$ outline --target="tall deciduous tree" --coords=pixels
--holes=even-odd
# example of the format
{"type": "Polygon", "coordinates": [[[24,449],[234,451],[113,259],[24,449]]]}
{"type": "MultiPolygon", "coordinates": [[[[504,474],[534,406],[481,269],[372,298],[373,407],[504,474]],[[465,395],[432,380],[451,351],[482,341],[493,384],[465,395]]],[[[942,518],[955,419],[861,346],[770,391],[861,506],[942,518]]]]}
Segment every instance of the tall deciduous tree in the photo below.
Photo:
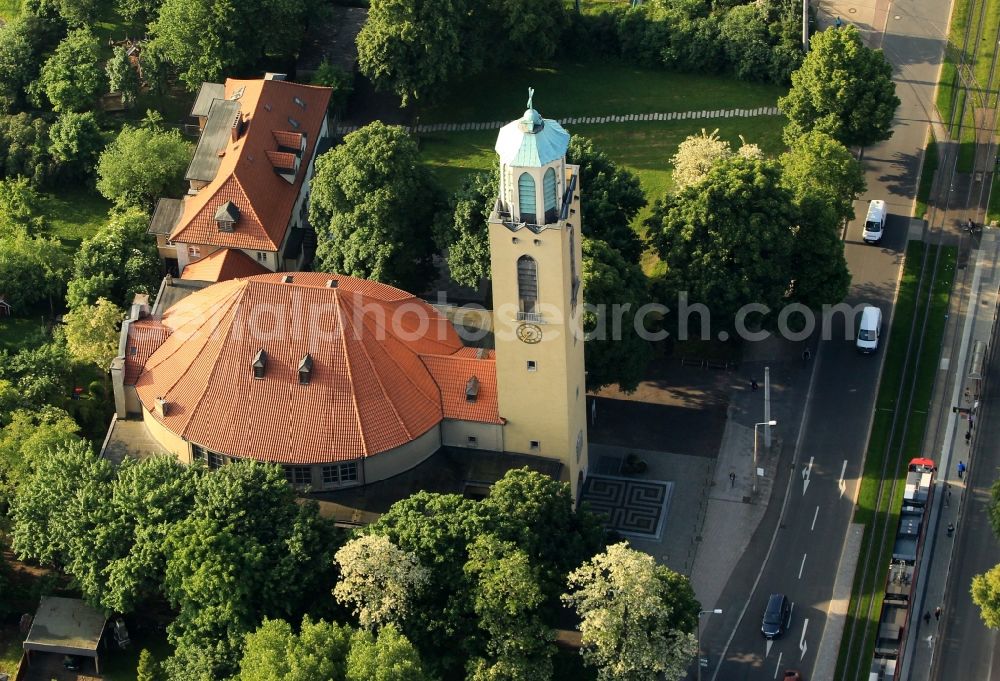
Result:
{"type": "Polygon", "coordinates": [[[50,178],[52,167],[52,161],[49,151],[50,144],[48,124],[41,118],[32,118],[27,112],[10,116],[0,117],[0,175],[7,177],[23,176],[28,178],[33,187],[39,187],[50,178]]]}
{"type": "Polygon", "coordinates": [[[397,624],[406,619],[412,598],[419,593],[428,580],[428,572],[413,554],[400,549],[385,537],[377,535],[363,535],[350,541],[337,551],[335,560],[340,569],[340,578],[333,592],[339,602],[352,607],[362,627],[368,628],[393,623],[397,624]]]}
{"type": "Polygon", "coordinates": [[[830,213],[830,221],[837,222],[854,218],[853,203],[866,189],[866,183],[861,165],[847,148],[831,136],[819,130],[814,130],[799,137],[791,149],[780,157],[782,168],[782,184],[791,191],[796,201],[801,202],[808,199],[815,201],[830,213]]]}
{"type": "Polygon", "coordinates": [[[643,251],[643,245],[631,226],[631,222],[647,202],[638,177],[633,173],[619,166],[602,151],[596,148],[590,139],[579,136],[572,136],[567,153],[567,163],[580,165],[581,185],[582,234],[592,239],[600,239],[619,252],[627,263],[638,263],[643,251]]]}
{"type": "Polygon", "coordinates": [[[64,320],[67,345],[72,356],[80,362],[93,365],[101,370],[107,370],[118,351],[120,326],[124,316],[123,310],[105,298],[99,298],[95,305],[82,305],[75,308],[65,315],[64,320]]]}
{"type": "Polygon", "coordinates": [[[488,231],[488,221],[498,194],[499,169],[497,165],[490,171],[477,173],[466,180],[452,198],[451,210],[440,214],[435,225],[435,242],[441,250],[447,249],[447,260],[451,279],[460,284],[473,288],[478,287],[483,279],[490,277],[490,255],[488,231]]]}
{"type": "Polygon", "coordinates": [[[1000,564],[982,574],[973,577],[971,588],[972,600],[980,609],[980,616],[984,623],[992,629],[1000,629],[1000,564]]]}
{"type": "Polygon", "coordinates": [[[586,380],[588,391],[616,383],[621,391],[631,392],[636,389],[652,356],[651,345],[642,335],[645,331],[644,320],[636,316],[642,307],[651,301],[645,274],[637,263],[627,261],[620,252],[601,240],[585,239],[583,243],[583,275],[584,297],[587,308],[584,315],[584,330],[587,334],[585,346],[586,380]]]}
{"type": "Polygon", "coordinates": [[[571,590],[563,599],[580,614],[584,660],[596,667],[600,681],[641,681],[662,674],[668,679],[682,679],[697,648],[694,634],[700,606],[687,578],[655,563],[653,556],[631,549],[625,542],[611,546],[570,574],[568,580],[571,590]]]}
{"type": "MultiPolygon", "coordinates": [[[[6,406],[10,411],[5,410],[0,416],[0,467],[0,497],[7,503],[14,498],[17,488],[30,478],[39,459],[48,455],[53,451],[79,441],[79,425],[63,410],[49,405],[37,410],[14,409],[15,404],[4,405],[0,400],[0,407],[6,406]]],[[[13,383],[6,383],[13,389],[13,383]]]]}
{"type": "Polygon", "coordinates": [[[418,653],[410,641],[391,624],[380,629],[377,637],[370,632],[363,630],[355,632],[351,639],[351,645],[346,667],[346,681],[431,681],[431,677],[425,672],[418,653]]]}
{"type": "Polygon", "coordinates": [[[487,534],[476,539],[469,547],[469,559],[464,569],[473,581],[474,608],[479,620],[479,627],[487,633],[486,656],[474,659],[469,663],[470,678],[475,681],[507,679],[511,681],[542,681],[551,678],[554,634],[540,617],[540,609],[545,600],[545,594],[539,583],[537,567],[526,553],[511,542],[500,541],[495,535],[487,534]]]}
{"type": "Polygon", "coordinates": [[[359,67],[380,89],[389,90],[400,96],[404,106],[414,99],[421,100],[462,74],[465,63],[463,52],[463,21],[470,9],[468,0],[442,0],[438,2],[423,2],[412,0],[374,0],[371,4],[368,18],[357,38],[359,67]]]}
{"type": "Polygon", "coordinates": [[[411,289],[425,285],[433,246],[431,224],[439,204],[437,191],[428,172],[418,161],[418,151],[414,141],[403,128],[375,122],[346,136],[343,144],[322,155],[316,162],[316,173],[311,182],[310,221],[316,228],[320,242],[317,251],[317,269],[370,279],[411,289]]]}
{"type": "Polygon", "coordinates": [[[155,244],[147,235],[148,216],[143,210],[132,208],[117,214],[93,236],[85,240],[74,258],[73,277],[69,284],[67,296],[68,305],[72,308],[95,303],[98,298],[106,298],[124,306],[129,305],[137,293],[155,294],[159,284],[161,268],[155,244]]]}
{"type": "Polygon", "coordinates": [[[39,457],[32,476],[20,486],[12,504],[11,515],[13,520],[12,547],[17,555],[51,565],[62,565],[68,559],[72,544],[81,540],[72,536],[74,529],[80,527],[79,519],[84,515],[92,519],[92,514],[82,514],[83,509],[92,504],[97,505],[113,475],[113,470],[108,460],[96,458],[87,442],[73,441],[59,447],[47,456],[39,457]]]}
{"type": "Polygon", "coordinates": [[[25,13],[12,21],[5,23],[0,29],[0,110],[8,113],[16,111],[24,105],[26,88],[38,78],[38,74],[43,62],[42,55],[48,47],[47,40],[53,38],[45,20],[30,13],[25,13]]]}
{"type": "Polygon", "coordinates": [[[43,95],[47,98],[56,112],[85,110],[93,106],[104,83],[103,75],[97,66],[100,56],[100,48],[98,38],[88,29],[76,29],[68,34],[58,45],[54,53],[47,59],[42,67],[38,81],[32,84],[30,92],[39,104],[43,95]]]}
{"type": "Polygon", "coordinates": [[[265,55],[291,57],[297,50],[303,34],[303,25],[311,4],[303,0],[246,0],[240,3],[233,0],[164,0],[150,29],[153,36],[153,49],[180,70],[180,79],[193,91],[204,81],[217,80],[230,72],[247,70],[265,55]]]}
{"type": "Polygon", "coordinates": [[[18,176],[14,178],[0,180],[0,238],[9,237],[25,233],[30,234],[36,234],[44,228],[44,221],[42,216],[41,197],[24,176],[18,176]]]}
{"type": "Polygon", "coordinates": [[[236,671],[245,634],[253,631],[264,618],[293,614],[331,570],[333,525],[319,517],[316,503],[298,503],[279,466],[248,461],[229,465],[198,479],[194,507],[186,519],[172,526],[166,541],[165,592],[179,614],[167,631],[176,653],[165,664],[171,679],[225,678],[236,671]]]}
{"type": "Polygon", "coordinates": [[[349,627],[321,620],[314,622],[307,616],[303,620],[298,634],[294,633],[288,622],[278,619],[266,619],[254,632],[247,635],[240,666],[239,681],[344,681],[352,632],[349,627]]]}
{"type": "Polygon", "coordinates": [[[63,112],[48,130],[51,142],[50,153],[58,171],[68,179],[78,179],[88,177],[93,174],[100,153],[104,147],[104,138],[93,112],[78,113],[72,112],[63,112]]]}
{"type": "Polygon", "coordinates": [[[799,69],[792,74],[792,88],[778,102],[779,109],[790,120],[785,130],[786,141],[792,146],[800,135],[812,130],[825,132],[847,146],[865,146],[890,138],[893,116],[900,102],[895,93],[895,85],[892,80],[892,66],[881,51],[866,47],[857,28],[851,25],[838,30],[825,30],[812,35],[809,52],[799,69]]]}
{"type": "Polygon", "coordinates": [[[658,204],[647,223],[650,239],[668,268],[665,278],[669,291],[687,292],[691,302],[709,305],[714,328],[732,328],[742,307],[752,303],[763,304],[772,312],[779,308],[795,274],[791,258],[794,230],[799,219],[789,191],[781,186],[780,168],[776,162],[739,158],[715,165],[705,179],[658,204]]]}
{"type": "Polygon", "coordinates": [[[50,301],[61,296],[69,264],[67,255],[58,240],[30,236],[23,230],[13,230],[9,235],[0,235],[0,289],[17,313],[25,313],[46,300],[50,301]]]}
{"type": "Polygon", "coordinates": [[[113,92],[121,92],[123,106],[130,107],[134,104],[139,92],[140,85],[138,75],[130,60],[125,47],[121,46],[115,46],[111,57],[107,62],[105,70],[108,78],[109,89],[113,92]]]}
{"type": "Polygon", "coordinates": [[[156,199],[162,196],[178,195],[182,190],[183,176],[192,155],[192,149],[177,130],[161,130],[155,127],[134,128],[126,126],[101,154],[99,159],[97,189],[103,195],[120,206],[136,206],[151,209],[156,199]]]}

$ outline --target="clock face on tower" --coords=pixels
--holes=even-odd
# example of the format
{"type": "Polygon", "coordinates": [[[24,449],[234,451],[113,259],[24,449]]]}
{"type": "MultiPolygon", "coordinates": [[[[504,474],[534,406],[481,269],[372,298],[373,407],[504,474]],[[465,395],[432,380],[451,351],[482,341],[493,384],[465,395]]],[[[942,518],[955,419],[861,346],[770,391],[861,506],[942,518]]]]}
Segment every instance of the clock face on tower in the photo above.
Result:
{"type": "Polygon", "coordinates": [[[517,329],[516,333],[519,340],[523,342],[531,344],[538,343],[542,338],[542,331],[539,326],[532,324],[521,324],[517,329]]]}

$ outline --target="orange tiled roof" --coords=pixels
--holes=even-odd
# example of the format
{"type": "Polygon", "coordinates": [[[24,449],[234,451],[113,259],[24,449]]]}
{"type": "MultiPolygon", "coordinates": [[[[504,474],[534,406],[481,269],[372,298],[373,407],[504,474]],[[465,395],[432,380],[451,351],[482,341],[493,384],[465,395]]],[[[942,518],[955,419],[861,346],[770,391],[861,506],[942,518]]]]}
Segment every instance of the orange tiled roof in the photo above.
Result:
{"type": "Polygon", "coordinates": [[[446,417],[497,422],[494,362],[466,358],[454,327],[432,307],[408,293],[386,285],[343,276],[297,272],[290,283],[282,283],[283,274],[274,273],[218,283],[189,296],[163,314],[162,324],[172,332],[149,357],[137,382],[138,398],[154,415],[157,396],[169,403],[163,424],[186,439],[220,453],[283,463],[314,463],[353,459],[393,449],[427,432],[446,417]],[[462,410],[453,397],[453,385],[462,384],[462,400],[469,371],[474,370],[482,385],[477,403],[462,410]],[[309,385],[299,385],[298,366],[308,352],[313,362],[309,385]],[[267,355],[264,379],[254,379],[251,365],[260,349],[267,355]],[[326,286],[334,278],[338,286],[326,286]]]}
{"type": "Polygon", "coordinates": [[[187,280],[220,282],[236,278],[247,277],[270,272],[268,269],[241,251],[234,249],[221,249],[203,258],[187,265],[181,274],[181,278],[187,280]]]}
{"type": "Polygon", "coordinates": [[[170,329],[162,325],[159,320],[147,318],[130,322],[125,353],[125,369],[124,384],[129,385],[135,385],[145,363],[153,352],[166,340],[170,333],[170,329]]]}
{"type": "Polygon", "coordinates": [[[421,358],[440,389],[444,418],[503,424],[498,412],[496,380],[496,365],[494,359],[479,359],[463,357],[456,353],[450,356],[432,355],[423,355],[421,358]],[[469,381],[474,376],[478,381],[478,393],[475,400],[469,401],[466,393],[469,381]]]}
{"type": "Polygon", "coordinates": [[[276,80],[226,80],[224,93],[228,99],[239,89],[244,90],[238,100],[245,123],[245,130],[237,141],[228,140],[216,177],[195,195],[185,198],[181,217],[170,236],[171,240],[183,243],[207,244],[251,250],[277,251],[282,243],[308,166],[313,156],[329,103],[332,89],[276,80]],[[306,137],[306,146],[295,182],[290,184],[275,173],[267,152],[277,152],[279,143],[292,142],[297,149],[303,132],[306,137]],[[227,201],[232,201],[240,209],[240,218],[233,232],[220,232],[214,219],[215,211],[227,201]],[[299,129],[294,131],[290,118],[299,123],[299,129]],[[295,98],[304,103],[304,108],[295,102],[295,98]]]}

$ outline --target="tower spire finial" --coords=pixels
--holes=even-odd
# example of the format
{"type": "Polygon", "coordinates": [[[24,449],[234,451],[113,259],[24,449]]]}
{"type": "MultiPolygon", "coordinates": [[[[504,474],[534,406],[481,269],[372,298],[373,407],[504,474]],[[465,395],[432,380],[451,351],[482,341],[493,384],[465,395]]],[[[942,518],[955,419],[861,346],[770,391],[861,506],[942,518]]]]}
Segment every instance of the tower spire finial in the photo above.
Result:
{"type": "Polygon", "coordinates": [[[532,103],[534,92],[534,88],[530,87],[529,86],[528,91],[527,109],[533,109],[532,103]]]}

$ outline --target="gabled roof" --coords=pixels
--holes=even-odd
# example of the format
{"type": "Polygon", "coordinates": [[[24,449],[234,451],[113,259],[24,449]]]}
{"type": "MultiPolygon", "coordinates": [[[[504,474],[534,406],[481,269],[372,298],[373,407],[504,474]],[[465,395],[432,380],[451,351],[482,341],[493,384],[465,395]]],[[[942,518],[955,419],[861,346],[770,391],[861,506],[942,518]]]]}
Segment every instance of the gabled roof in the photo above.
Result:
{"type": "Polygon", "coordinates": [[[290,275],[274,273],[219,283],[189,296],[163,314],[162,324],[171,333],[146,361],[136,384],[141,403],[167,428],[194,443],[227,455],[286,463],[319,463],[370,456],[401,446],[427,432],[447,417],[498,423],[495,389],[495,362],[469,358],[450,322],[426,303],[405,292],[383,284],[330,274],[297,272],[290,275]],[[461,386],[461,400],[472,371],[481,383],[476,403],[459,404],[455,386],[461,386]],[[312,363],[308,385],[299,384],[298,368],[308,354],[312,363]],[[252,364],[257,356],[266,357],[263,379],[254,378],[252,364]],[[158,396],[167,400],[166,414],[161,417],[154,412],[158,396]]]}
{"type": "Polygon", "coordinates": [[[269,273],[270,270],[241,251],[234,249],[221,249],[205,257],[187,265],[181,274],[181,278],[188,280],[219,282],[262,274],[269,273]]]}
{"type": "Polygon", "coordinates": [[[278,251],[283,241],[304,179],[305,171],[312,159],[326,115],[332,89],[305,85],[279,80],[229,80],[225,85],[225,105],[213,106],[205,134],[216,128],[203,165],[218,165],[208,184],[196,194],[185,198],[183,212],[170,237],[172,241],[265,251],[278,251]],[[276,173],[267,153],[288,147],[278,141],[292,141],[291,135],[304,135],[306,144],[294,182],[289,182],[276,173]],[[233,232],[220,232],[214,220],[215,211],[229,200],[239,208],[240,217],[233,232]],[[237,106],[242,118],[242,132],[236,141],[231,133],[237,106]]]}
{"type": "Polygon", "coordinates": [[[150,318],[130,322],[125,350],[125,374],[124,381],[125,385],[135,385],[145,363],[153,352],[166,340],[170,333],[170,329],[162,325],[159,320],[150,318]]]}

